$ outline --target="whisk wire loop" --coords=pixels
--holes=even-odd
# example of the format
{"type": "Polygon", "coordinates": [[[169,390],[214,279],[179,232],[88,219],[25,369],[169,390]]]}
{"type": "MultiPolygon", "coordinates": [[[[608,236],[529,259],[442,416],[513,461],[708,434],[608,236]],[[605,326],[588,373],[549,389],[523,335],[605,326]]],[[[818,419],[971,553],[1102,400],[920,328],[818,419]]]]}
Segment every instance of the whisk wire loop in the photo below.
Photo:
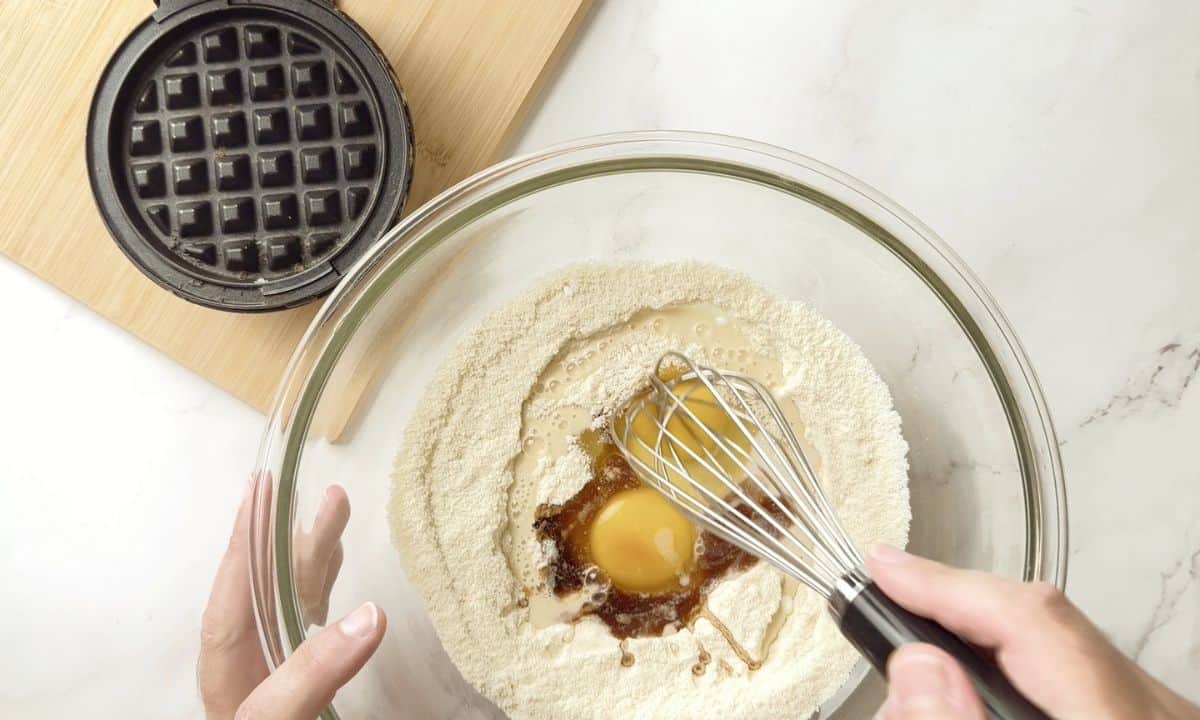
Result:
{"type": "MultiPolygon", "coordinates": [[[[805,482],[801,482],[796,473],[784,475],[785,481],[789,481],[789,487],[803,498],[819,520],[825,532],[824,538],[833,542],[841,553],[840,558],[844,566],[856,568],[864,564],[864,560],[854,545],[850,542],[843,526],[822,492],[815,472],[793,431],[782,432],[782,440],[789,454],[789,463],[794,468],[799,467],[805,482]]],[[[746,377],[746,381],[754,387],[757,395],[764,404],[776,425],[788,429],[788,422],[772,393],[753,378],[746,377]]]]}
{"type": "Polygon", "coordinates": [[[892,652],[906,642],[928,642],[944,649],[962,665],[986,707],[989,718],[1004,720],[1050,720],[1009,682],[995,662],[935,622],[912,613],[891,600],[866,574],[863,560],[832,507],[806,453],[774,395],[760,382],[745,374],[699,366],[681,353],[666,353],[651,377],[652,390],[612,423],[612,439],[640,478],[660,491],[700,525],[727,542],[770,563],[821,595],[844,636],[882,673],[892,652]],[[662,379],[668,370],[675,374],[671,380],[662,379]]]}
{"type": "MultiPolygon", "coordinates": [[[[814,582],[828,580],[828,567],[818,558],[807,558],[816,568],[796,563],[792,547],[782,541],[789,536],[793,543],[800,543],[788,527],[779,523],[768,510],[740,487],[734,487],[733,492],[742,503],[741,507],[734,506],[724,497],[714,492],[703,483],[696,481],[688,471],[678,453],[682,441],[669,430],[664,427],[660,429],[669,441],[665,452],[666,486],[668,492],[697,512],[713,512],[713,504],[722,510],[711,519],[717,524],[727,528],[739,536],[743,533],[749,535],[748,543],[766,550],[770,557],[791,567],[802,568],[803,574],[814,582]],[[708,502],[701,502],[692,494],[681,490],[676,477],[686,479],[691,489],[708,502]],[[756,517],[762,517],[775,532],[761,537],[763,530],[752,521],[756,517]]],[[[705,468],[720,467],[710,451],[704,451],[713,464],[701,461],[705,468]]],[[[698,458],[686,443],[681,445],[693,460],[698,458]]]]}
{"type": "MultiPolygon", "coordinates": [[[[750,482],[763,496],[774,501],[780,497],[779,487],[768,480],[784,472],[786,457],[774,443],[774,438],[747,427],[746,421],[754,422],[751,408],[737,388],[736,376],[726,374],[722,376],[741,407],[739,411],[730,406],[708,377],[688,372],[673,383],[695,379],[702,383],[713,397],[715,401],[693,400],[688,394],[680,395],[656,377],[655,383],[658,413],[653,419],[660,433],[653,448],[657,454],[669,453],[677,460],[679,448],[697,461],[751,511],[749,515],[762,519],[769,527],[771,541],[780,545],[781,551],[801,554],[830,581],[840,575],[837,562],[818,541],[811,528],[787,501],[774,503],[791,525],[781,524],[775,516],[746,492],[741,483],[728,474],[723,463],[716,459],[703,443],[698,443],[711,463],[698,458],[694,448],[697,443],[690,443],[671,432],[671,418],[682,414],[689,422],[681,424],[693,435],[692,428],[697,426],[713,445],[721,448],[737,467],[741,477],[750,482]],[[693,409],[696,404],[719,408],[734,421],[737,432],[728,435],[745,438],[755,453],[751,453],[722,433],[717,433],[699,418],[693,409]],[[794,534],[792,528],[799,530],[809,542],[804,542],[794,534]],[[792,540],[790,547],[778,542],[782,537],[792,540]]],[[[669,466],[678,477],[699,490],[709,490],[679,463],[669,466]]],[[[730,507],[723,497],[703,492],[710,502],[722,511],[743,515],[746,511],[730,507]]],[[[746,531],[764,531],[746,516],[746,531]]],[[[666,481],[675,489],[678,485],[678,480],[667,472],[666,481]]]]}
{"type": "MultiPolygon", "coordinates": [[[[760,555],[784,569],[792,572],[809,586],[822,593],[824,578],[818,577],[809,568],[795,560],[778,538],[763,535],[743,513],[738,512],[722,498],[703,484],[692,481],[690,487],[702,497],[687,492],[670,479],[671,474],[681,478],[691,478],[676,449],[671,448],[665,453],[655,453],[655,466],[648,465],[638,452],[627,452],[626,456],[637,473],[667,495],[701,524],[712,529],[743,550],[760,555]],[[724,505],[727,512],[714,513],[708,503],[724,505]]],[[[665,435],[672,444],[687,446],[656,417],[655,421],[660,435],[665,435]]],[[[630,440],[627,432],[617,436],[616,443],[626,451],[630,440]]],[[[711,471],[716,469],[715,460],[694,457],[711,471]]],[[[635,436],[635,441],[644,449],[654,451],[652,447],[635,436]]]]}
{"type": "MultiPolygon", "coordinates": [[[[773,394],[758,381],[747,375],[700,367],[689,358],[679,353],[667,353],[659,362],[658,371],[662,371],[665,363],[683,363],[689,370],[676,382],[693,378],[701,382],[734,423],[740,433],[749,440],[766,472],[746,473],[757,481],[761,476],[774,483],[768,494],[796,500],[799,495],[802,507],[801,517],[789,516],[789,520],[806,531],[806,536],[821,555],[831,561],[834,570],[842,569],[835,575],[862,564],[862,559],[847,538],[845,532],[821,490],[817,477],[773,394]],[[767,411],[773,424],[762,423],[757,409],[751,406],[747,392],[767,411]],[[824,544],[831,539],[835,544],[836,563],[824,544]],[[735,412],[726,399],[727,394],[737,401],[739,409],[735,412]],[[794,490],[791,494],[779,491],[794,490]]],[[[693,422],[699,422],[686,404],[679,402],[674,393],[669,392],[665,395],[670,399],[675,410],[687,412],[693,422]]],[[[791,502],[782,506],[789,510],[791,502]]],[[[711,436],[712,430],[703,425],[711,436]]]]}
{"type": "Polygon", "coordinates": [[[739,373],[702,368],[682,354],[666,353],[651,378],[652,392],[633,406],[615,428],[614,440],[640,476],[676,501],[690,516],[744,550],[762,556],[827,598],[838,578],[863,563],[821,491],[816,475],[773,395],[757,380],[739,373]],[[639,414],[653,422],[653,437],[646,438],[633,431],[639,414]],[[713,409],[725,427],[715,428],[697,413],[698,408],[713,409]],[[670,381],[661,379],[668,366],[683,366],[683,372],[670,381]]]}

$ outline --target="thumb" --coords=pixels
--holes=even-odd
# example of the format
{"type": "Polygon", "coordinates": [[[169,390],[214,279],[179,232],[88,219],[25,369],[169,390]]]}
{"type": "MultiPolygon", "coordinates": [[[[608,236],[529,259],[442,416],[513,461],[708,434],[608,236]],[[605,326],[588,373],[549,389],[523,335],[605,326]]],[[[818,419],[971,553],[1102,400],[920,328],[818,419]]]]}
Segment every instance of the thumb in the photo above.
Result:
{"type": "Polygon", "coordinates": [[[965,673],[945,652],[927,644],[907,644],[896,650],[889,659],[887,669],[889,685],[888,697],[880,716],[885,720],[984,720],[985,716],[982,704],[965,673]]]}
{"type": "Polygon", "coordinates": [[[291,656],[250,694],[239,709],[237,717],[250,717],[262,720],[294,720],[314,718],[331,702],[338,689],[352,678],[364,665],[380,644],[386,627],[386,617],[376,605],[368,602],[351,612],[334,625],[328,626],[301,644],[291,656]]]}

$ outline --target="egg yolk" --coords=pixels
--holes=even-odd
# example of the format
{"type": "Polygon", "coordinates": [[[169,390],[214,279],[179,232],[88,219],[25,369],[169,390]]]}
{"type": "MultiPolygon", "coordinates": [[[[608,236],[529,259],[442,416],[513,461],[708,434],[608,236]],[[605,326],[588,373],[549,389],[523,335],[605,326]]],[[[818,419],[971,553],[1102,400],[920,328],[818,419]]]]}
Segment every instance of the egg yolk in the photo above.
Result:
{"type": "MultiPolygon", "coordinates": [[[[679,381],[670,389],[692,416],[679,409],[672,413],[666,424],[667,434],[659,446],[658,408],[647,407],[633,417],[630,431],[636,440],[629,443],[630,452],[647,466],[656,469],[674,486],[685,493],[700,497],[689,481],[695,481],[719,495],[726,494],[725,483],[706,466],[714,465],[722,470],[721,475],[735,478],[742,475],[729,451],[717,450],[717,444],[705,429],[744,449],[750,445],[725,410],[721,408],[711,390],[698,380],[679,381]],[[660,466],[651,448],[657,447],[663,456],[678,463],[686,477],[667,466],[660,466]]],[[[615,429],[618,434],[625,430],[620,419],[615,429]]]]}
{"type": "MultiPolygon", "coordinates": [[[[652,487],[640,487],[622,491],[612,496],[596,515],[589,529],[588,542],[591,559],[616,586],[628,592],[655,593],[677,589],[692,567],[696,530],[687,517],[652,487]]],[[[739,476],[735,462],[728,451],[720,450],[705,428],[744,449],[748,443],[710,390],[700,380],[686,380],[674,383],[671,390],[692,415],[676,410],[665,423],[668,435],[659,443],[659,408],[647,407],[632,417],[630,451],[634,457],[661,474],[667,482],[684,492],[700,497],[690,481],[694,481],[723,496],[728,490],[721,478],[739,476]],[[677,461],[685,476],[660,464],[651,448],[655,448],[673,462],[677,461]],[[705,462],[720,468],[720,477],[706,468],[705,462]]],[[[615,431],[623,434],[622,420],[618,420],[615,431]]]]}
{"type": "Polygon", "coordinates": [[[619,492],[609,499],[593,520],[589,531],[588,542],[591,558],[617,587],[628,592],[649,593],[665,592],[681,587],[693,564],[695,529],[689,520],[653,488],[640,487],[619,492]]]}

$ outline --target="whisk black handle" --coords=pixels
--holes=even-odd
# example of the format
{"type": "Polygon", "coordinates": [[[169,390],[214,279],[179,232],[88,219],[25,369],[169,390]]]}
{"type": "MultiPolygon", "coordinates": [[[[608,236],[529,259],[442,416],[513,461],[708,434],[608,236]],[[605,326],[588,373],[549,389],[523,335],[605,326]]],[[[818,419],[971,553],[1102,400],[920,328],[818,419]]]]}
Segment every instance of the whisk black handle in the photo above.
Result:
{"type": "Polygon", "coordinates": [[[991,717],[1000,720],[1049,720],[1049,716],[1037,708],[1008,681],[995,662],[936,622],[909,612],[888,597],[879,587],[869,580],[851,576],[843,579],[835,593],[833,605],[842,633],[881,674],[885,673],[888,657],[901,645],[911,642],[923,642],[937,646],[957,660],[967,673],[991,717]]]}

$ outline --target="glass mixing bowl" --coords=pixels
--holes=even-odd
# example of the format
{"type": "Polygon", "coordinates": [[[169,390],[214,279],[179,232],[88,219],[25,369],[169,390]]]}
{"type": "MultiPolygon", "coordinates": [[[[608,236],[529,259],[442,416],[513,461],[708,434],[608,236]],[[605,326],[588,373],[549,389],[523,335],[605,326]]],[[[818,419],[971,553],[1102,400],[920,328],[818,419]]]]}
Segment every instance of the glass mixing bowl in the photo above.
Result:
{"type": "MultiPolygon", "coordinates": [[[[386,511],[393,458],[410,414],[436,369],[464,332],[526,288],[535,277],[588,258],[697,259],[743,271],[783,296],[808,303],[857,341],[890,388],[910,447],[912,523],[910,550],[948,563],[1063,586],[1066,568],[1067,532],[1064,484],[1055,435],[1042,393],[1023,350],[993,299],[950,249],[914,217],[867,186],[823,164],[786,150],[736,138],[684,133],[638,133],[585,139],[501,164],[470,177],[409,216],[355,265],[322,307],[290,362],[262,441],[252,536],[252,582],[259,629],[272,666],[281,662],[319,625],[371,599],[390,617],[383,645],[364,670],[340,692],[325,717],[503,717],[466,685],[445,654],[391,543],[386,511]],[[353,511],[341,539],[343,564],[326,603],[314,599],[302,541],[328,485],[343,486],[353,511]]],[[[868,717],[882,699],[882,682],[860,666],[839,694],[820,708],[820,717],[868,717]]]]}

